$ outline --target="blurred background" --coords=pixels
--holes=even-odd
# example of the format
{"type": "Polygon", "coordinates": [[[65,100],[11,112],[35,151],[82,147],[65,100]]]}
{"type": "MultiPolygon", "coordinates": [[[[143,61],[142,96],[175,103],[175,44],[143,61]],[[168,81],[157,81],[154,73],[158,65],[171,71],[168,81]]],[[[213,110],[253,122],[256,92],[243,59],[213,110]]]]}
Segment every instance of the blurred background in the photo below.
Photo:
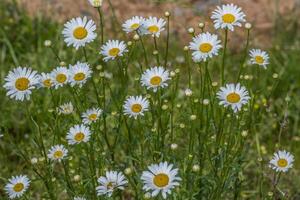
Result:
{"type": "MultiPolygon", "coordinates": [[[[103,6],[106,13],[112,13],[108,11],[113,7],[117,18],[121,22],[134,15],[138,15],[147,16],[151,15],[158,16],[162,16],[165,11],[170,11],[173,16],[172,24],[174,32],[178,33],[181,38],[186,37],[186,27],[195,26],[200,22],[210,22],[209,17],[216,5],[220,5],[222,3],[233,3],[242,7],[247,16],[247,20],[255,26],[255,36],[254,41],[262,46],[266,45],[271,46],[271,44],[276,37],[276,28],[279,31],[294,31],[297,25],[297,20],[300,16],[300,0],[223,0],[162,0],[104,0],[103,6]]],[[[82,15],[90,16],[94,16],[94,19],[97,19],[97,13],[95,9],[90,9],[90,7],[87,0],[28,0],[18,0],[18,2],[22,7],[26,9],[31,16],[44,15],[61,22],[63,22],[70,18],[82,15]]]]}

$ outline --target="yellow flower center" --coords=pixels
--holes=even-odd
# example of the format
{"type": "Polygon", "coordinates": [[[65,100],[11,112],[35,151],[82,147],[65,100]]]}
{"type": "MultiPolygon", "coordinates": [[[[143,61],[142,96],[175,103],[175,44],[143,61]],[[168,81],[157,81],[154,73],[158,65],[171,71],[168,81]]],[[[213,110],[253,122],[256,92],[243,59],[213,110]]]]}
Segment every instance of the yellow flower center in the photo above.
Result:
{"type": "Polygon", "coordinates": [[[159,31],[159,27],[155,25],[150,26],[148,27],[148,31],[152,33],[157,33],[159,31]]]}
{"type": "Polygon", "coordinates": [[[107,185],[107,189],[113,189],[114,187],[114,186],[113,182],[109,182],[107,185]]]}
{"type": "Polygon", "coordinates": [[[54,158],[56,158],[57,159],[62,157],[63,156],[63,152],[60,150],[56,150],[58,151],[54,152],[54,158]]]}
{"type": "Polygon", "coordinates": [[[51,87],[52,84],[51,79],[47,79],[43,81],[44,86],[47,87],[51,87]]]}
{"type": "Polygon", "coordinates": [[[139,28],[140,26],[140,24],[136,23],[135,23],[131,25],[131,29],[135,30],[139,28]]]}
{"type": "Polygon", "coordinates": [[[67,80],[67,76],[64,74],[57,74],[56,78],[57,82],[62,83],[63,83],[67,80]]]}
{"type": "Polygon", "coordinates": [[[279,159],[277,162],[278,166],[281,167],[286,167],[288,165],[288,161],[285,159],[279,159]]]}
{"type": "Polygon", "coordinates": [[[154,184],[158,187],[164,187],[168,185],[169,183],[169,176],[163,173],[162,173],[155,175],[153,179],[154,184]]]}
{"type": "Polygon", "coordinates": [[[119,54],[120,50],[119,48],[113,48],[109,50],[109,55],[115,57],[119,54]]]}
{"type": "Polygon", "coordinates": [[[78,27],[73,31],[73,35],[76,39],[80,40],[86,38],[87,34],[88,34],[87,30],[83,27],[78,27]]]}
{"type": "Polygon", "coordinates": [[[142,108],[143,107],[139,104],[133,104],[131,108],[132,112],[137,113],[141,112],[142,108]]]}
{"type": "Polygon", "coordinates": [[[85,135],[81,132],[78,133],[77,132],[74,138],[77,142],[81,142],[85,137],[85,135]]]}
{"type": "Polygon", "coordinates": [[[74,80],[77,81],[81,81],[85,79],[85,74],[81,72],[74,75],[74,80]]]}
{"type": "Polygon", "coordinates": [[[162,78],[159,76],[154,76],[150,79],[150,83],[153,85],[157,86],[162,82],[162,78]]]}
{"type": "Polygon", "coordinates": [[[229,103],[238,103],[240,100],[240,95],[234,92],[229,94],[228,94],[226,98],[229,103]]]}
{"type": "Polygon", "coordinates": [[[92,121],[95,121],[97,118],[97,114],[93,114],[95,113],[91,114],[90,114],[88,118],[92,121]]]}
{"type": "Polygon", "coordinates": [[[13,190],[16,192],[21,192],[24,188],[24,184],[22,183],[18,183],[14,185],[13,190]]]}
{"type": "Polygon", "coordinates": [[[199,46],[199,50],[204,53],[207,53],[211,51],[213,47],[210,43],[203,43],[199,46]]]}
{"type": "Polygon", "coordinates": [[[224,14],[222,17],[223,22],[226,23],[230,23],[230,24],[234,22],[235,20],[235,16],[233,14],[227,13],[229,14],[224,14]]]}
{"type": "Polygon", "coordinates": [[[255,59],[256,63],[261,64],[264,62],[264,58],[261,56],[256,56],[255,59]]]}
{"type": "Polygon", "coordinates": [[[29,84],[30,82],[28,78],[22,77],[23,78],[18,78],[15,83],[15,86],[18,90],[23,91],[28,89],[29,88],[29,84]]]}

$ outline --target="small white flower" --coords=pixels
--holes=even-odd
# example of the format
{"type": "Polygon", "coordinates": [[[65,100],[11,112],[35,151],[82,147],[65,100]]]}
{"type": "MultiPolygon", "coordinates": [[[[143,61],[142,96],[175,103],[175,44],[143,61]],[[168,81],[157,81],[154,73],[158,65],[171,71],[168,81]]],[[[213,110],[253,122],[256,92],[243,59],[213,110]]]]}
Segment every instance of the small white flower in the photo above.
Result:
{"type": "Polygon", "coordinates": [[[50,40],[45,40],[44,43],[45,48],[46,47],[50,47],[52,45],[52,41],[50,40]]]}
{"type": "Polygon", "coordinates": [[[85,143],[89,141],[91,134],[90,128],[82,124],[83,125],[75,125],[69,129],[68,133],[67,134],[66,138],[68,142],[68,144],[72,145],[77,144],[84,142],[85,143]]]}
{"type": "Polygon", "coordinates": [[[49,155],[47,155],[49,159],[53,161],[57,161],[59,162],[63,160],[67,155],[68,154],[68,150],[62,145],[56,145],[54,146],[53,146],[49,149],[48,154],[49,155]]]}
{"type": "Polygon", "coordinates": [[[47,88],[51,88],[53,86],[53,82],[51,76],[51,74],[49,73],[41,73],[39,76],[39,80],[38,87],[41,88],[39,87],[47,88]]]}
{"type": "Polygon", "coordinates": [[[55,88],[56,89],[63,86],[64,85],[68,83],[69,79],[69,72],[67,68],[65,67],[58,67],[54,69],[51,73],[51,77],[53,84],[55,88]]]}
{"type": "Polygon", "coordinates": [[[149,103],[149,101],[141,96],[131,96],[127,98],[123,106],[124,110],[124,114],[134,118],[135,118],[136,120],[139,115],[144,116],[144,112],[147,111],[148,111],[149,103]]]}
{"type": "Polygon", "coordinates": [[[71,45],[77,49],[80,47],[84,47],[86,44],[91,42],[96,38],[97,34],[95,33],[96,27],[96,26],[93,20],[87,20],[87,17],[78,17],[72,19],[66,23],[65,24],[62,33],[64,37],[64,41],[66,42],[67,46],[71,46],[71,45]]]}
{"type": "Polygon", "coordinates": [[[145,20],[143,17],[137,16],[135,16],[130,19],[126,20],[122,26],[124,31],[127,33],[134,32],[134,31],[138,31],[139,29],[143,24],[145,20]]]}
{"type": "Polygon", "coordinates": [[[291,168],[293,167],[294,157],[293,155],[288,152],[284,150],[285,151],[279,151],[275,153],[274,154],[272,160],[270,160],[270,168],[271,168],[278,172],[286,172],[291,168]]]}
{"type": "Polygon", "coordinates": [[[226,84],[226,86],[225,87],[221,87],[219,93],[218,91],[217,95],[220,100],[220,105],[224,105],[224,107],[226,107],[230,106],[233,110],[235,112],[236,112],[240,111],[242,106],[245,104],[247,104],[250,98],[248,94],[248,92],[245,87],[242,86],[238,83],[237,85],[233,84],[226,84]]]}
{"type": "Polygon", "coordinates": [[[110,60],[114,60],[115,58],[123,56],[124,53],[128,51],[124,42],[125,41],[114,40],[110,40],[104,44],[101,48],[100,54],[104,56],[103,60],[106,62],[110,60]]]}
{"type": "Polygon", "coordinates": [[[115,190],[117,189],[124,190],[124,187],[128,182],[122,172],[112,171],[107,171],[105,176],[101,176],[98,180],[98,182],[100,185],[96,187],[97,195],[99,196],[104,195],[108,195],[106,196],[111,197],[114,191],[115,190]]]}
{"type": "Polygon", "coordinates": [[[217,35],[206,32],[207,33],[202,33],[194,37],[193,38],[191,43],[190,41],[189,48],[193,51],[192,55],[194,62],[206,61],[208,58],[212,58],[213,56],[217,56],[219,50],[222,46],[220,45],[221,41],[219,40],[217,35]]]}
{"type": "Polygon", "coordinates": [[[34,164],[32,165],[37,164],[38,160],[37,158],[33,157],[31,160],[31,164],[34,164]]]}
{"type": "Polygon", "coordinates": [[[159,67],[155,67],[148,69],[142,74],[141,81],[142,86],[144,86],[148,88],[146,89],[151,89],[155,92],[156,92],[158,88],[163,88],[168,86],[167,81],[168,80],[170,79],[169,75],[169,71],[160,66],[159,67]]]}
{"type": "Polygon", "coordinates": [[[164,19],[160,18],[159,19],[155,17],[150,17],[145,20],[141,29],[141,32],[144,34],[150,34],[154,37],[159,37],[161,32],[165,30],[164,25],[165,27],[166,21],[164,19]]]}
{"type": "Polygon", "coordinates": [[[86,198],[82,197],[74,197],[74,200],[86,200],[86,198]]]}
{"type": "Polygon", "coordinates": [[[91,77],[92,71],[89,66],[89,64],[85,63],[77,62],[74,66],[70,66],[69,69],[69,80],[72,87],[76,85],[80,85],[78,86],[81,87],[86,83],[87,79],[91,77]]]}
{"type": "Polygon", "coordinates": [[[88,0],[91,6],[95,7],[96,8],[101,7],[103,2],[103,0],[88,0]]]}
{"type": "Polygon", "coordinates": [[[83,123],[88,124],[90,124],[97,121],[98,120],[100,115],[102,114],[102,110],[99,108],[91,108],[93,109],[88,109],[87,111],[82,114],[83,123]]]}
{"type": "Polygon", "coordinates": [[[71,114],[74,112],[74,107],[72,103],[70,102],[63,104],[58,107],[57,110],[58,114],[62,114],[66,115],[71,114]]]}
{"type": "Polygon", "coordinates": [[[251,58],[250,57],[250,61],[252,64],[256,64],[263,67],[265,69],[266,69],[268,64],[269,64],[269,56],[267,52],[265,51],[263,51],[259,49],[252,49],[249,54],[251,58]]]}
{"type": "Polygon", "coordinates": [[[10,199],[13,199],[21,197],[28,189],[30,185],[30,181],[28,177],[25,175],[22,175],[18,176],[14,176],[8,180],[8,182],[4,188],[6,192],[10,199]]]}
{"type": "Polygon", "coordinates": [[[172,143],[170,147],[171,147],[172,150],[176,150],[178,148],[178,144],[174,143],[172,143]]]}
{"type": "Polygon", "coordinates": [[[193,96],[192,95],[193,93],[191,89],[187,88],[187,90],[186,88],[184,92],[187,97],[193,96]]]}
{"type": "Polygon", "coordinates": [[[192,171],[194,172],[198,172],[200,170],[200,166],[197,164],[196,164],[192,166],[192,171]]]}
{"type": "Polygon", "coordinates": [[[173,164],[169,164],[166,162],[162,162],[158,164],[153,164],[148,167],[148,171],[144,171],[142,174],[141,178],[144,184],[143,189],[147,192],[151,192],[151,197],[155,197],[161,192],[162,195],[164,199],[166,199],[168,194],[171,194],[171,190],[177,186],[179,185],[179,181],[181,181],[181,178],[177,176],[178,174],[178,170],[177,168],[173,169],[173,164]]]}
{"type": "Polygon", "coordinates": [[[5,83],[3,87],[7,90],[7,96],[8,96],[12,99],[23,101],[24,99],[29,100],[33,89],[35,89],[36,84],[38,83],[39,77],[37,74],[37,72],[32,70],[31,68],[26,68],[18,67],[9,72],[9,73],[5,78],[5,83]]]}
{"type": "Polygon", "coordinates": [[[217,9],[213,11],[211,18],[212,19],[214,20],[214,25],[216,29],[228,29],[232,31],[234,31],[234,26],[238,26],[241,27],[242,25],[241,23],[246,21],[245,19],[246,15],[244,13],[241,8],[233,4],[227,4],[220,7],[218,5],[217,9]]]}

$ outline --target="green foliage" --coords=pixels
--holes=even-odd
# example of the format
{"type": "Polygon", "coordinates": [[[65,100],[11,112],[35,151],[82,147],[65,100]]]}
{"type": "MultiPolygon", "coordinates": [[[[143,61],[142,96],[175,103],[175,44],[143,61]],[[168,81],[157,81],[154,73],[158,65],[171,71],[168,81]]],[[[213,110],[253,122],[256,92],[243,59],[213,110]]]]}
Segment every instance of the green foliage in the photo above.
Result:
{"type": "MultiPolygon", "coordinates": [[[[299,116],[300,74],[299,36],[297,19],[293,16],[291,19],[279,18],[274,33],[274,43],[270,51],[271,63],[266,70],[247,64],[243,64],[243,75],[240,82],[248,88],[252,97],[246,111],[239,115],[219,106],[215,94],[220,86],[212,86],[208,77],[210,73],[213,82],[219,82],[219,75],[222,59],[221,55],[209,62],[208,67],[209,73],[205,72],[205,64],[197,65],[193,64],[189,53],[183,50],[183,45],[170,35],[170,42],[168,68],[174,75],[167,89],[156,93],[146,91],[139,83],[140,74],[147,68],[140,42],[134,40],[129,48],[131,54],[117,62],[104,63],[99,54],[99,39],[87,47],[87,56],[94,73],[94,78],[81,88],[66,87],[56,90],[39,89],[34,91],[31,100],[27,102],[19,102],[9,99],[4,88],[0,88],[1,108],[0,122],[1,132],[4,136],[0,138],[0,199],[6,198],[3,188],[7,181],[12,175],[27,174],[32,179],[32,184],[27,195],[29,199],[50,199],[69,199],[68,194],[75,191],[76,195],[83,194],[93,200],[95,179],[105,173],[106,169],[124,171],[125,167],[132,169],[132,174],[126,176],[131,184],[126,191],[118,193],[111,199],[143,199],[142,184],[140,174],[151,164],[166,160],[180,169],[181,184],[171,195],[170,199],[270,199],[278,197],[280,199],[299,199],[299,187],[300,181],[298,168],[300,161],[297,156],[300,152],[299,144],[300,140],[299,116]],[[104,116],[100,123],[91,126],[94,133],[93,140],[88,144],[69,148],[70,159],[66,162],[68,173],[62,164],[52,164],[43,157],[43,148],[48,149],[59,142],[66,144],[65,136],[70,127],[81,122],[80,114],[88,108],[99,105],[104,109],[104,116]],[[274,173],[267,164],[274,152],[285,148],[295,156],[294,168],[287,173],[281,174],[280,184],[274,189],[273,177],[274,173]],[[149,96],[152,108],[144,117],[137,120],[127,118],[122,115],[122,106],[127,95],[138,95],[149,96]],[[63,103],[71,100],[76,108],[76,112],[69,116],[56,115],[56,108],[63,103]],[[122,82],[123,78],[119,70],[119,65],[128,67],[128,78],[122,82]],[[183,96],[183,90],[190,85],[194,93],[192,97],[183,96]],[[104,71],[113,75],[113,79],[103,78],[104,71]],[[209,99],[210,103],[207,107],[201,103],[203,99],[209,99]],[[38,164],[30,164],[31,158],[39,158],[38,164]],[[178,149],[174,150],[169,147],[174,143],[178,144],[178,149]],[[287,31],[277,29],[287,23],[287,31]],[[80,175],[81,181],[74,181],[74,175],[80,175]],[[200,165],[200,170],[193,170],[194,165],[200,165]],[[95,86],[101,95],[96,98],[95,86]],[[67,174],[74,189],[70,188],[67,174]],[[192,119],[191,115],[196,115],[196,119],[192,119]],[[241,134],[247,131],[247,136],[241,134]]],[[[25,11],[14,3],[6,2],[0,4],[0,67],[1,86],[8,71],[18,66],[29,66],[40,72],[49,72],[60,64],[53,51],[67,64],[73,64],[80,59],[83,63],[86,59],[81,48],[77,51],[65,45],[61,36],[62,25],[44,16],[29,17],[25,11]],[[44,47],[44,40],[52,40],[52,48],[44,47]]],[[[236,81],[239,68],[242,64],[243,52],[234,53],[229,51],[225,66],[225,75],[228,82],[236,81]]],[[[146,50],[152,67],[156,64],[156,57],[150,53],[155,50],[151,37],[145,41],[146,50]]],[[[159,58],[164,62],[166,45],[165,38],[161,37],[158,41],[159,58]]],[[[130,40],[122,34],[114,33],[120,38],[126,41],[130,40]]],[[[104,39],[110,39],[107,33],[104,39]]],[[[256,47],[250,43],[250,48],[256,47]]]]}

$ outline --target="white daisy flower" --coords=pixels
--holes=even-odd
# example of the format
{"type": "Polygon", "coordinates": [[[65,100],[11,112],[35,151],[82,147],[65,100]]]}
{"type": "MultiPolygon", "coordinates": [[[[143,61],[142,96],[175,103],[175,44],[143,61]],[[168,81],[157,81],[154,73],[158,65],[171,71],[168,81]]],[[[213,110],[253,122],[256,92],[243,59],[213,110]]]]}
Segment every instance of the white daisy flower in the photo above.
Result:
{"type": "Polygon", "coordinates": [[[103,0],[88,0],[91,6],[95,7],[96,8],[101,7],[103,2],[103,0]]]}
{"type": "Polygon", "coordinates": [[[100,115],[101,115],[103,111],[99,108],[91,108],[93,109],[89,109],[81,115],[84,124],[90,124],[97,121],[98,120],[100,115]]]}
{"type": "Polygon", "coordinates": [[[75,125],[69,129],[69,133],[68,131],[66,138],[68,142],[68,144],[72,145],[77,144],[84,142],[88,142],[90,138],[91,134],[90,128],[82,124],[80,125],[75,125]]]}
{"type": "Polygon", "coordinates": [[[54,146],[53,146],[49,149],[48,154],[49,155],[47,155],[49,159],[53,161],[57,161],[59,162],[63,160],[67,155],[68,154],[68,150],[62,145],[56,145],[54,146]]]}
{"type": "Polygon", "coordinates": [[[128,117],[132,117],[136,119],[139,115],[144,116],[144,112],[147,111],[148,111],[149,103],[149,101],[141,96],[131,96],[127,98],[123,106],[124,112],[124,114],[130,116],[128,117]]]}
{"type": "Polygon", "coordinates": [[[222,46],[220,45],[221,41],[219,40],[217,35],[206,32],[207,33],[202,33],[194,37],[193,38],[191,43],[190,41],[189,48],[193,51],[192,55],[194,62],[206,61],[208,58],[212,58],[213,56],[217,56],[219,50],[222,46]]]}
{"type": "Polygon", "coordinates": [[[63,86],[64,85],[68,83],[69,79],[69,70],[65,67],[58,67],[54,69],[51,73],[51,77],[53,84],[55,88],[56,89],[63,86]]]}
{"type": "Polygon", "coordinates": [[[128,52],[126,45],[124,41],[114,40],[110,40],[104,44],[101,48],[100,54],[104,56],[103,60],[106,62],[110,60],[113,60],[118,57],[123,56],[123,53],[128,52]]]}
{"type": "Polygon", "coordinates": [[[84,63],[78,62],[73,66],[70,66],[69,69],[69,80],[72,87],[76,85],[80,85],[78,86],[81,87],[86,83],[87,79],[91,77],[92,71],[90,68],[88,63],[84,63]]]}
{"type": "Polygon", "coordinates": [[[171,194],[171,190],[177,186],[179,185],[179,181],[181,181],[181,178],[177,176],[178,174],[178,169],[176,168],[173,169],[173,164],[169,164],[166,162],[162,162],[158,164],[153,164],[148,167],[148,171],[144,171],[142,174],[141,178],[144,184],[143,188],[146,192],[150,191],[152,197],[153,197],[157,196],[161,191],[161,193],[164,199],[166,199],[168,194],[171,194]]]}
{"type": "Polygon", "coordinates": [[[148,87],[147,88],[147,89],[151,89],[155,92],[156,92],[158,88],[163,88],[168,86],[167,82],[170,78],[169,75],[169,71],[160,66],[159,67],[155,67],[148,69],[142,74],[141,81],[142,86],[148,87]]]}
{"type": "Polygon", "coordinates": [[[266,69],[268,64],[269,64],[269,56],[267,52],[265,51],[263,51],[259,49],[252,49],[249,54],[251,58],[250,57],[250,61],[252,64],[256,64],[263,67],[265,69],[266,69]]]}
{"type": "Polygon", "coordinates": [[[293,167],[294,157],[293,155],[288,152],[284,150],[285,151],[279,151],[275,153],[274,154],[272,160],[270,160],[270,168],[271,168],[278,172],[286,172],[291,168],[293,167]]]}
{"type": "Polygon", "coordinates": [[[133,32],[138,30],[143,24],[145,20],[143,17],[137,16],[135,16],[130,19],[126,20],[122,26],[124,31],[127,33],[133,32]]]}
{"type": "Polygon", "coordinates": [[[100,185],[96,187],[97,195],[99,196],[104,195],[108,195],[106,196],[111,197],[114,191],[115,190],[117,189],[124,190],[124,187],[128,182],[122,172],[112,171],[107,171],[105,176],[100,176],[102,177],[98,178],[98,182],[100,185]]]}
{"type": "Polygon", "coordinates": [[[66,42],[67,46],[71,45],[77,49],[86,45],[86,44],[91,42],[96,38],[97,34],[95,33],[96,27],[95,23],[92,19],[88,21],[87,17],[82,17],[84,18],[76,17],[78,18],[74,18],[69,21],[65,23],[62,33],[64,37],[64,41],[66,42]]]}
{"type": "Polygon", "coordinates": [[[41,88],[39,87],[47,88],[51,88],[53,86],[53,82],[51,76],[51,74],[49,73],[41,73],[39,77],[39,82],[38,87],[41,88]]]}
{"type": "Polygon", "coordinates": [[[34,71],[30,68],[26,68],[18,67],[8,73],[8,74],[5,78],[5,83],[3,87],[7,90],[7,96],[8,96],[12,99],[23,101],[24,99],[29,100],[33,89],[35,89],[35,85],[37,84],[39,80],[39,76],[38,76],[36,71],[34,71]]]}
{"type": "Polygon", "coordinates": [[[58,114],[62,114],[67,115],[72,114],[74,111],[74,107],[72,103],[73,102],[70,102],[63,104],[58,107],[57,110],[58,114]]]}
{"type": "Polygon", "coordinates": [[[21,197],[27,190],[28,189],[30,185],[30,181],[28,177],[25,175],[21,175],[19,176],[14,176],[8,180],[8,182],[4,188],[6,192],[10,199],[13,199],[21,197]]]}
{"type": "Polygon", "coordinates": [[[238,83],[239,84],[226,84],[226,86],[225,87],[221,87],[219,93],[218,91],[217,96],[220,100],[220,105],[224,105],[224,107],[231,106],[231,107],[235,113],[236,112],[240,111],[242,106],[245,104],[247,104],[250,98],[250,97],[248,94],[248,92],[244,86],[242,86],[238,83]]]}
{"type": "Polygon", "coordinates": [[[222,5],[222,7],[218,6],[216,10],[213,11],[211,18],[214,22],[214,27],[217,29],[228,29],[232,31],[234,31],[234,26],[238,26],[241,27],[242,25],[241,23],[246,21],[245,19],[246,15],[244,13],[241,8],[233,4],[225,4],[227,5],[222,5]]]}
{"type": "Polygon", "coordinates": [[[142,29],[141,31],[146,34],[150,34],[154,37],[159,37],[161,32],[165,30],[164,25],[165,27],[166,21],[164,19],[160,18],[159,19],[155,17],[150,17],[146,19],[143,24],[142,29]]]}

